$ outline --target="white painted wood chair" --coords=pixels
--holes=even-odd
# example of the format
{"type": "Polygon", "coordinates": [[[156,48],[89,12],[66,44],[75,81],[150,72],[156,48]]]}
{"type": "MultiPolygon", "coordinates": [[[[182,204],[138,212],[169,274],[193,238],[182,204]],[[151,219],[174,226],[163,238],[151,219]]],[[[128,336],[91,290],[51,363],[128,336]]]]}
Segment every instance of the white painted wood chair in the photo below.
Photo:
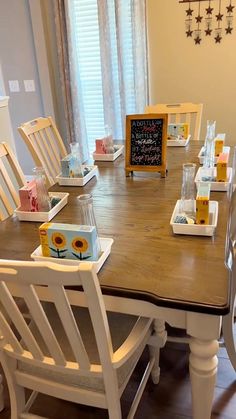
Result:
{"type": "Polygon", "coordinates": [[[91,263],[87,262],[78,267],[50,263],[0,260],[0,301],[6,311],[7,317],[0,311],[0,327],[3,336],[0,342],[0,359],[8,382],[11,404],[11,419],[34,419],[38,417],[29,412],[38,392],[77,403],[108,409],[110,419],[121,419],[120,398],[139,359],[146,345],[150,345],[150,359],[127,418],[133,418],[150,373],[155,375],[159,353],[156,347],[156,340],[152,338],[153,324],[151,319],[106,312],[102,295],[97,276],[94,272],[91,263]],[[27,325],[14,299],[21,297],[29,308],[32,320],[27,325]],[[29,400],[25,402],[25,388],[33,390],[29,400]],[[69,286],[81,286],[80,291],[64,289],[69,286]]]}
{"type": "Polygon", "coordinates": [[[51,117],[43,118],[41,117],[23,124],[18,129],[19,132],[26,144],[31,154],[36,166],[42,166],[45,170],[47,181],[47,186],[50,187],[56,183],[56,176],[61,172],[61,166],[60,162],[68,153],[57,128],[51,117]]]}
{"type": "Polygon", "coordinates": [[[178,103],[174,104],[158,104],[151,106],[147,106],[145,109],[145,113],[157,113],[159,114],[164,113],[168,113],[168,123],[181,123],[185,122],[189,124],[190,133],[191,135],[191,139],[195,140],[199,140],[200,138],[201,120],[202,116],[203,104],[185,103],[178,103]]]}
{"type": "Polygon", "coordinates": [[[10,146],[5,141],[0,144],[0,219],[1,221],[13,214],[15,208],[19,206],[20,203],[18,189],[26,184],[26,180],[21,168],[15,156],[12,151],[10,146]]]}

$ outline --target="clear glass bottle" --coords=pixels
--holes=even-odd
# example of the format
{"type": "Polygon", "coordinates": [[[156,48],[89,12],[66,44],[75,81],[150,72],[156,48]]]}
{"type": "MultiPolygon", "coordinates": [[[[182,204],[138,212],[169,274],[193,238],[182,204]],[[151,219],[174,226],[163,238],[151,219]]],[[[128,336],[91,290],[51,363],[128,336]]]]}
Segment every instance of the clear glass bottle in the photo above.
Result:
{"type": "Polygon", "coordinates": [[[183,176],[181,194],[180,209],[180,213],[182,213],[186,215],[191,218],[195,219],[195,185],[194,181],[196,166],[196,164],[192,163],[186,163],[184,164],[183,165],[183,176]]]}
{"type": "Polygon", "coordinates": [[[105,131],[104,144],[106,151],[107,154],[113,154],[114,152],[114,148],[113,141],[112,132],[109,126],[107,125],[105,125],[104,128],[105,131]]]}
{"type": "Polygon", "coordinates": [[[35,167],[34,169],[33,167],[34,178],[35,178],[37,194],[38,210],[42,212],[48,212],[51,208],[51,202],[46,183],[46,178],[45,171],[43,167],[35,167]]]}
{"type": "Polygon", "coordinates": [[[82,194],[77,197],[79,203],[81,216],[81,224],[83,225],[94,226],[96,227],[97,235],[97,250],[99,257],[101,254],[101,246],[98,234],[98,231],[95,218],[93,204],[93,199],[91,194],[82,194]]]}
{"type": "Polygon", "coordinates": [[[70,169],[70,177],[76,178],[77,177],[83,177],[83,168],[81,162],[78,142],[72,142],[70,145],[71,152],[70,169]]]}
{"type": "Polygon", "coordinates": [[[215,145],[214,141],[215,137],[215,129],[216,121],[208,120],[207,123],[207,131],[205,140],[204,151],[204,156],[201,181],[214,181],[214,176],[215,154],[215,145]]]}

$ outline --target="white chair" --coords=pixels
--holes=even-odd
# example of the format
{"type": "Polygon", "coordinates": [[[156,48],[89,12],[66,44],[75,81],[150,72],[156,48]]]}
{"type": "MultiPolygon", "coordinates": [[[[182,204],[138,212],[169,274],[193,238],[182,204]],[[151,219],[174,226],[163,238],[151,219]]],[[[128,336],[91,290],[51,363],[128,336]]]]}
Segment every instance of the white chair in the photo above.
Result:
{"type": "Polygon", "coordinates": [[[191,135],[191,139],[195,140],[199,140],[200,138],[201,120],[202,116],[203,104],[185,103],[178,103],[174,104],[158,104],[151,106],[147,106],[145,109],[145,113],[156,113],[160,114],[164,113],[168,114],[168,123],[183,123],[185,122],[189,124],[190,133],[191,135]]]}
{"type": "Polygon", "coordinates": [[[20,202],[19,196],[18,189],[26,184],[26,180],[24,175],[19,164],[10,147],[5,141],[0,144],[0,219],[1,221],[13,214],[15,208],[19,206],[20,202]]]}
{"type": "Polygon", "coordinates": [[[91,263],[87,262],[78,267],[49,263],[0,260],[0,301],[6,311],[7,315],[0,311],[0,326],[3,337],[0,343],[0,359],[8,382],[11,404],[11,419],[32,419],[38,417],[30,414],[29,410],[39,392],[69,401],[108,409],[110,419],[121,419],[120,398],[139,359],[146,345],[150,345],[150,359],[127,418],[133,418],[150,373],[157,367],[155,342],[152,338],[152,319],[143,318],[106,312],[102,295],[97,276],[94,272],[91,263]],[[32,320],[27,325],[14,299],[21,297],[29,308],[32,320]],[[24,387],[33,390],[29,400],[25,402],[24,387]],[[64,288],[79,286],[79,291],[64,288]],[[116,317],[112,322],[112,315],[116,317]]]}
{"type": "Polygon", "coordinates": [[[51,117],[43,118],[41,117],[25,123],[20,126],[18,130],[26,144],[31,154],[36,166],[42,166],[45,170],[48,188],[56,183],[56,176],[60,173],[61,169],[60,161],[68,154],[66,148],[55,124],[51,117]]]}

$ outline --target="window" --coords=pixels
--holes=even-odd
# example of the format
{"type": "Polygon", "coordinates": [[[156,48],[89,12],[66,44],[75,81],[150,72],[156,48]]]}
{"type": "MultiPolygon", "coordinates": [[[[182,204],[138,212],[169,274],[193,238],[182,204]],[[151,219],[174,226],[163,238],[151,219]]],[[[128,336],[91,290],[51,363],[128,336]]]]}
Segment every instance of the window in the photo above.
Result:
{"type": "Polygon", "coordinates": [[[107,2],[100,3],[95,0],[69,0],[68,5],[72,19],[73,38],[75,43],[73,46],[76,64],[79,73],[81,96],[90,151],[94,151],[94,140],[104,135],[104,127],[106,124],[107,117],[106,113],[113,112],[113,121],[116,120],[112,125],[113,137],[117,139],[124,138],[123,130],[124,128],[124,118],[125,114],[131,114],[137,112],[135,94],[135,63],[133,51],[134,27],[132,20],[133,6],[134,0],[120,0],[118,3],[114,0],[107,0],[107,2]],[[106,35],[109,43],[109,52],[109,60],[110,65],[105,66],[105,71],[112,84],[112,106],[110,97],[106,97],[104,86],[104,68],[102,60],[104,59],[104,45],[101,46],[102,39],[100,31],[104,29],[99,18],[98,2],[102,7],[107,4],[105,23],[109,31],[106,35]]]}

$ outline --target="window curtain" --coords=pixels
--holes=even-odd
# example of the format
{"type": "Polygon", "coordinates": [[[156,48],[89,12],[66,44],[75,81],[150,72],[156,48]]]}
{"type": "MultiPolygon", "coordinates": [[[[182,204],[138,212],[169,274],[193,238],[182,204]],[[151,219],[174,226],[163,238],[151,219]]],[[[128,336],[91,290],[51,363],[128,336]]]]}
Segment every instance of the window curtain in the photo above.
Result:
{"type": "Polygon", "coordinates": [[[73,38],[72,22],[68,13],[68,4],[67,0],[54,0],[54,10],[58,56],[60,79],[62,92],[63,102],[67,133],[67,139],[68,143],[75,142],[79,143],[80,154],[83,162],[89,158],[89,153],[84,115],[83,102],[80,93],[80,80],[79,73],[77,71],[76,57],[74,53],[73,46],[74,39],[73,38]]]}
{"type": "MultiPolygon", "coordinates": [[[[125,139],[125,115],[133,113],[143,113],[148,101],[147,56],[146,39],[146,0],[97,0],[97,15],[99,30],[99,39],[103,104],[103,114],[104,126],[108,125],[112,131],[113,138],[120,139],[125,139]]],[[[78,14],[79,1],[73,0],[54,0],[56,21],[58,50],[62,88],[64,99],[66,120],[69,126],[70,138],[79,142],[83,159],[87,160],[89,153],[89,148],[86,123],[86,119],[83,96],[83,85],[81,85],[80,68],[80,57],[78,51],[75,26],[76,22],[75,15],[76,7],[78,14]]],[[[94,144],[95,138],[89,138],[94,144]]]]}

